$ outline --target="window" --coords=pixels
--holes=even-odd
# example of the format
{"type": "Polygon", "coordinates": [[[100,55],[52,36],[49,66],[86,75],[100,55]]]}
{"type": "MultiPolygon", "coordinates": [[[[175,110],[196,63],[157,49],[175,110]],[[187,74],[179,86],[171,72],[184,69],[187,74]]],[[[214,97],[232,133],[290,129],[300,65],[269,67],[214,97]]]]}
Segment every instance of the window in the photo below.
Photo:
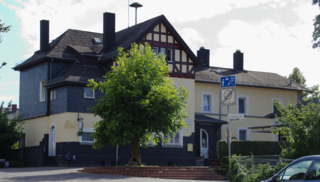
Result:
{"type": "Polygon", "coordinates": [[[317,161],[314,161],[307,175],[306,180],[320,180],[320,161],[316,160],[317,161]]]}
{"type": "Polygon", "coordinates": [[[208,112],[213,113],[214,109],[213,108],[213,94],[211,93],[202,93],[202,112],[208,112]]]}
{"type": "Polygon", "coordinates": [[[244,141],[249,140],[249,132],[248,128],[244,127],[239,127],[238,130],[238,136],[239,140],[240,140],[244,141]]]}
{"type": "Polygon", "coordinates": [[[240,138],[238,139],[245,141],[246,139],[246,130],[241,130],[238,132],[240,132],[239,136],[240,134],[240,138]]]}
{"type": "Polygon", "coordinates": [[[52,90],[51,92],[50,90],[50,100],[55,100],[56,98],[56,90],[52,90]]]}
{"type": "Polygon", "coordinates": [[[40,89],[39,87],[40,91],[39,93],[41,94],[39,94],[40,98],[40,102],[45,101],[45,89],[44,84],[45,86],[45,81],[41,81],[40,84],[40,89]]]}
{"type": "Polygon", "coordinates": [[[312,162],[312,160],[302,160],[304,161],[300,161],[288,167],[285,171],[283,177],[281,181],[293,181],[297,180],[302,181],[308,169],[312,162]]]}
{"type": "Polygon", "coordinates": [[[154,137],[154,133],[152,133],[151,136],[152,139],[147,143],[148,147],[155,147],[155,145],[153,141],[154,137]]]}
{"type": "Polygon", "coordinates": [[[248,96],[243,95],[239,95],[237,96],[238,102],[237,101],[238,110],[238,114],[249,115],[249,104],[248,100],[249,100],[248,96]]]}
{"type": "Polygon", "coordinates": [[[169,138],[169,143],[168,141],[166,146],[165,144],[161,145],[164,147],[182,148],[183,146],[183,130],[181,130],[176,133],[176,135],[175,137],[172,133],[168,133],[170,134],[164,136],[163,134],[163,136],[165,139],[169,138]]]}
{"type": "Polygon", "coordinates": [[[94,129],[92,128],[83,128],[83,134],[84,135],[80,136],[80,144],[87,145],[92,145],[95,140],[93,139],[91,135],[94,131],[94,129]]]}
{"type": "Polygon", "coordinates": [[[95,91],[93,90],[89,87],[85,87],[84,90],[84,97],[87,98],[95,98],[95,91]]]}
{"type": "Polygon", "coordinates": [[[167,52],[167,60],[171,62],[172,62],[172,49],[168,49],[167,52]]]}
{"type": "Polygon", "coordinates": [[[158,48],[156,47],[153,48],[153,53],[156,55],[158,55],[158,48]]]}
{"type": "Polygon", "coordinates": [[[161,48],[160,51],[161,49],[161,56],[165,56],[166,50],[165,52],[165,48],[161,48]]]}

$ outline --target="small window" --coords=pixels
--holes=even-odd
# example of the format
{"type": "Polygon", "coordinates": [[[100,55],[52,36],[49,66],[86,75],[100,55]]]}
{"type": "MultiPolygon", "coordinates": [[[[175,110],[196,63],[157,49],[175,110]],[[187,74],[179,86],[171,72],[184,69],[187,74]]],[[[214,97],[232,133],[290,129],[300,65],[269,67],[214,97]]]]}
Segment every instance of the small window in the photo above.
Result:
{"type": "Polygon", "coordinates": [[[247,140],[246,135],[247,135],[246,131],[247,132],[246,130],[240,130],[239,132],[240,138],[239,139],[243,141],[247,140]]]}
{"type": "Polygon", "coordinates": [[[167,60],[170,62],[172,62],[172,49],[168,49],[167,52],[167,60]]]}
{"type": "Polygon", "coordinates": [[[165,52],[165,48],[161,48],[161,56],[165,56],[166,50],[165,52]]]}
{"type": "Polygon", "coordinates": [[[92,128],[83,128],[83,133],[81,137],[80,135],[80,144],[88,145],[92,145],[95,140],[91,137],[93,136],[91,136],[94,131],[94,129],[92,128]]]}
{"type": "Polygon", "coordinates": [[[172,144],[179,145],[179,132],[177,132],[175,137],[172,133],[170,133],[164,137],[166,138],[164,139],[170,138],[170,141],[166,144],[172,144]]]}
{"type": "Polygon", "coordinates": [[[41,81],[40,84],[40,95],[39,93],[40,98],[40,102],[45,101],[45,89],[44,84],[45,86],[45,81],[41,81]]]}
{"type": "Polygon", "coordinates": [[[211,103],[210,105],[211,101],[211,96],[209,95],[203,95],[203,111],[208,112],[212,111],[211,110],[211,103]]]}
{"type": "Polygon", "coordinates": [[[51,92],[50,90],[50,100],[55,100],[56,98],[56,90],[52,90],[51,92]]]}
{"type": "Polygon", "coordinates": [[[89,87],[85,87],[84,90],[84,97],[87,98],[95,98],[95,91],[93,90],[89,87]]]}
{"type": "Polygon", "coordinates": [[[245,109],[246,111],[245,106],[245,98],[239,98],[239,114],[244,114],[246,113],[245,109]]]}
{"type": "Polygon", "coordinates": [[[153,53],[156,55],[158,55],[158,48],[156,47],[153,48],[153,53]]]}

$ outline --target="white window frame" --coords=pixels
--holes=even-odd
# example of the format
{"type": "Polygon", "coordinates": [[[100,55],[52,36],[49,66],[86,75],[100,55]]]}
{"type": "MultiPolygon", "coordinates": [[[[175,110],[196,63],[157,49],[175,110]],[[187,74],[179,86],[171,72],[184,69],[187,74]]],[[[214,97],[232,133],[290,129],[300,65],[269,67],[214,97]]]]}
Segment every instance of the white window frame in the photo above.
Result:
{"type": "Polygon", "coordinates": [[[153,54],[158,55],[158,47],[153,47],[153,50],[156,50],[156,53],[153,54]]]}
{"type": "MultiPolygon", "coordinates": [[[[94,142],[95,140],[96,142],[95,138],[94,141],[82,141],[84,140],[82,140],[82,136],[80,136],[80,144],[83,145],[93,145],[94,142]]],[[[85,133],[93,133],[94,132],[94,128],[84,128],[81,130],[85,133]]]]}
{"type": "Polygon", "coordinates": [[[39,101],[41,102],[45,101],[45,89],[44,84],[45,86],[45,80],[41,81],[40,80],[39,89],[39,101]]]}
{"type": "Polygon", "coordinates": [[[95,90],[92,90],[93,92],[93,97],[89,97],[85,95],[85,90],[86,88],[90,88],[91,89],[91,87],[84,87],[84,98],[95,98],[95,90]]]}
{"type": "Polygon", "coordinates": [[[214,113],[214,94],[209,92],[203,92],[201,95],[201,107],[202,113],[214,113]],[[209,96],[211,97],[210,101],[209,105],[210,103],[210,111],[204,111],[203,108],[204,104],[203,101],[203,97],[205,96],[209,96]]]}
{"type": "Polygon", "coordinates": [[[283,104],[283,99],[281,98],[272,98],[272,104],[271,102],[272,110],[271,110],[273,114],[274,112],[274,105],[273,101],[280,101],[281,104],[283,104]]]}
{"type": "Polygon", "coordinates": [[[160,52],[162,56],[166,56],[166,48],[160,48],[160,52]],[[162,55],[162,50],[164,50],[164,55],[162,55]]]}
{"type": "MultiPolygon", "coordinates": [[[[173,62],[173,59],[172,54],[173,50],[168,48],[167,51],[168,53],[170,49],[171,53],[170,57],[171,59],[170,61],[169,59],[166,61],[170,62],[173,62]]],[[[169,56],[166,57],[169,58],[169,56]]]]}
{"type": "Polygon", "coordinates": [[[240,114],[249,115],[249,97],[245,95],[238,95],[237,98],[237,113],[240,114]],[[245,113],[239,113],[239,100],[240,98],[244,98],[245,100],[245,104],[244,102],[245,106],[245,113]]]}
{"type": "MultiPolygon", "coordinates": [[[[169,148],[183,148],[183,130],[181,130],[176,133],[179,133],[179,143],[167,143],[167,144],[166,146],[163,142],[162,145],[162,147],[169,148]]],[[[162,132],[162,136],[164,139],[164,135],[162,132]]]]}
{"type": "Polygon", "coordinates": [[[154,133],[152,133],[151,136],[152,139],[147,143],[147,146],[150,147],[155,147],[155,145],[153,141],[154,137],[154,133]]]}
{"type": "Polygon", "coordinates": [[[246,127],[238,127],[238,140],[240,140],[240,131],[246,131],[246,140],[244,141],[249,141],[250,140],[249,137],[249,129],[246,127]]]}
{"type": "Polygon", "coordinates": [[[56,98],[56,90],[51,90],[50,93],[50,100],[55,100],[56,98]]]}

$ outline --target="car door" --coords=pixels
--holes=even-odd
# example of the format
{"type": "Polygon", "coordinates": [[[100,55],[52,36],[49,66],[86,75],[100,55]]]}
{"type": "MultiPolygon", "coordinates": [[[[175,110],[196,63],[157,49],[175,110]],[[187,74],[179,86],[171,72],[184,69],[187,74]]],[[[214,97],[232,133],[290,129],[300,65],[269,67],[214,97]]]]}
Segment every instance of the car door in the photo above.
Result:
{"type": "Polygon", "coordinates": [[[319,161],[318,159],[314,161],[311,166],[310,169],[309,169],[305,179],[305,181],[316,182],[320,182],[320,159],[319,161]]]}
{"type": "Polygon", "coordinates": [[[310,166],[313,161],[312,159],[307,159],[309,160],[302,160],[295,163],[287,167],[282,173],[280,177],[281,181],[291,181],[300,182],[304,181],[304,178],[310,166]]]}

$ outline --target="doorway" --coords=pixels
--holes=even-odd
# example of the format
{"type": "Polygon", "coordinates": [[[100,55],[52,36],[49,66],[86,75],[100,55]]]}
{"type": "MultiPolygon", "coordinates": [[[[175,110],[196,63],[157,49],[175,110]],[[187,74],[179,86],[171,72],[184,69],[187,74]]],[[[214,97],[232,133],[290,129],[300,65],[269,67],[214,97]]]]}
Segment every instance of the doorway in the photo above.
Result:
{"type": "Polygon", "coordinates": [[[49,140],[48,144],[49,142],[48,149],[48,156],[55,156],[56,154],[56,127],[53,123],[51,126],[50,124],[49,133],[49,140]]]}
{"type": "Polygon", "coordinates": [[[209,136],[207,131],[203,129],[200,129],[200,152],[201,150],[200,156],[202,156],[206,159],[210,158],[209,157],[209,136]]]}

